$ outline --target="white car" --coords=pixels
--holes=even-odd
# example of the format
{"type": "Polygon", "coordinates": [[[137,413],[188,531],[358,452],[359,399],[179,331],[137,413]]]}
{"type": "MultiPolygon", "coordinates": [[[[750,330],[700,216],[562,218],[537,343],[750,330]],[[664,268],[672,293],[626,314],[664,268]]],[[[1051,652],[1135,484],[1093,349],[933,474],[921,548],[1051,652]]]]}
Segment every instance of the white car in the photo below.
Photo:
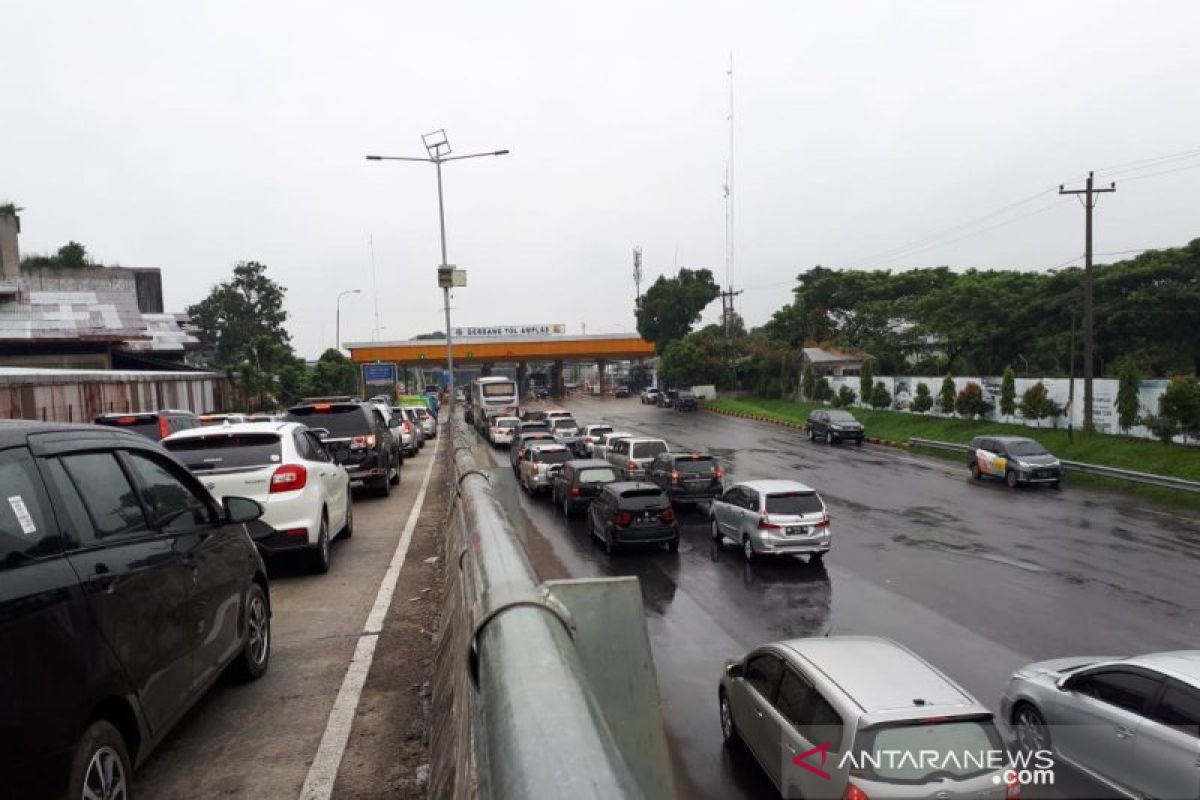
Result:
{"type": "Polygon", "coordinates": [[[421,405],[406,405],[405,409],[411,410],[418,418],[425,438],[429,439],[436,438],[437,432],[437,419],[432,415],[427,406],[421,405]]]}
{"type": "Polygon", "coordinates": [[[601,460],[606,460],[607,454],[612,445],[616,440],[635,436],[635,434],[625,431],[611,431],[601,435],[592,446],[592,457],[601,460]]]}
{"type": "Polygon", "coordinates": [[[418,451],[424,447],[426,438],[422,424],[415,408],[411,407],[394,407],[393,411],[408,425],[408,431],[415,441],[411,443],[413,456],[418,451]]]}
{"type": "Polygon", "coordinates": [[[511,446],[520,424],[520,419],[516,417],[495,417],[490,421],[490,425],[487,431],[487,437],[494,446],[502,445],[511,446]]]}
{"type": "Polygon", "coordinates": [[[348,539],[353,533],[353,515],[349,476],[345,468],[331,460],[318,436],[303,424],[292,422],[269,423],[265,422],[183,430],[160,442],[191,470],[219,502],[225,496],[251,497],[262,505],[264,513],[252,530],[256,544],[267,555],[290,551],[308,551],[314,573],[326,573],[330,566],[330,541],[336,534],[348,539]]]}
{"type": "Polygon", "coordinates": [[[594,447],[604,434],[610,433],[614,430],[611,425],[603,424],[591,424],[584,426],[582,433],[582,439],[583,449],[590,455],[594,455],[594,447]]]}
{"type": "Polygon", "coordinates": [[[552,420],[559,417],[573,417],[572,412],[559,408],[557,409],[551,409],[546,411],[543,418],[547,420],[552,420]]]}

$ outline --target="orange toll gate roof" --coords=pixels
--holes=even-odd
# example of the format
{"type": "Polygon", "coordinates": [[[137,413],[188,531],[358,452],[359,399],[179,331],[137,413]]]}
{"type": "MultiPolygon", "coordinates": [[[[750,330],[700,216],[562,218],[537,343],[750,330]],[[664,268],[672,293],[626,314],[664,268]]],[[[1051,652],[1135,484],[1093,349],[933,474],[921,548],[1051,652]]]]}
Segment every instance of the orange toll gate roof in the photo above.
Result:
{"type": "MultiPolygon", "coordinates": [[[[580,360],[641,358],[654,356],[654,346],[635,334],[602,335],[456,339],[453,344],[453,353],[456,365],[535,360],[580,360]]],[[[408,365],[436,365],[445,361],[446,340],[434,340],[346,343],[353,361],[361,363],[381,362],[408,365]]]]}

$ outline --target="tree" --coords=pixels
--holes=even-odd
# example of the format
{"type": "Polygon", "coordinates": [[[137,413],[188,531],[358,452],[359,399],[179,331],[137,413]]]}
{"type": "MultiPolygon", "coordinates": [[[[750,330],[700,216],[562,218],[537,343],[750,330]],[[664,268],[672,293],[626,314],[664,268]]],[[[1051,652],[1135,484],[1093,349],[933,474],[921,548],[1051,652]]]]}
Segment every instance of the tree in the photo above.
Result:
{"type": "Polygon", "coordinates": [[[445,333],[441,331],[434,331],[432,332],[419,334],[411,338],[411,341],[440,340],[444,340],[446,337],[445,333]]]}
{"type": "Polygon", "coordinates": [[[720,293],[720,289],[715,282],[711,271],[707,269],[692,270],[681,267],[677,276],[672,278],[660,276],[637,302],[635,309],[638,333],[647,340],[653,342],[659,354],[664,354],[668,344],[683,338],[700,319],[703,311],[720,293]]]}
{"type": "Polygon", "coordinates": [[[944,414],[950,414],[954,412],[956,396],[955,382],[952,376],[947,375],[943,380],[939,394],[939,410],[944,414]]]}
{"type": "Polygon", "coordinates": [[[310,379],[310,392],[315,395],[356,395],[359,390],[359,368],[351,359],[336,349],[330,348],[321,355],[312,371],[310,379]]]}
{"type": "Polygon", "coordinates": [[[859,384],[860,385],[859,394],[864,404],[869,404],[873,396],[873,370],[871,360],[868,359],[863,362],[860,373],[859,384]]]}
{"type": "Polygon", "coordinates": [[[814,392],[814,400],[821,402],[826,402],[833,398],[833,393],[832,388],[828,380],[825,376],[821,376],[817,381],[814,392]]]}
{"type": "Polygon", "coordinates": [[[919,413],[923,414],[929,411],[933,405],[933,399],[928,385],[924,382],[918,382],[914,399],[912,403],[913,410],[919,413]]]}
{"type": "Polygon", "coordinates": [[[1171,379],[1163,393],[1159,398],[1159,416],[1173,423],[1186,440],[1200,434],[1200,382],[1194,377],[1177,376],[1171,379]]]}
{"type": "Polygon", "coordinates": [[[723,366],[719,352],[715,352],[711,338],[698,333],[689,335],[679,340],[668,343],[661,357],[659,373],[668,385],[677,386],[717,383],[723,371],[723,366]]]}
{"type": "Polygon", "coordinates": [[[856,400],[856,394],[848,385],[843,384],[839,389],[833,403],[836,407],[845,408],[854,404],[856,400]]]}
{"type": "Polygon", "coordinates": [[[984,399],[982,388],[978,383],[972,381],[967,383],[961,391],[956,396],[954,406],[955,410],[959,415],[970,418],[986,416],[993,410],[993,406],[984,399]]]}
{"type": "Polygon", "coordinates": [[[1141,409],[1139,395],[1140,390],[1141,374],[1135,361],[1128,357],[1121,362],[1118,372],[1119,385],[1116,400],[1117,413],[1119,426],[1122,431],[1126,433],[1137,423],[1141,409]]]}
{"type": "Polygon", "coordinates": [[[890,407],[892,400],[891,395],[882,381],[873,384],[870,400],[870,404],[873,408],[882,409],[890,407]]]}
{"type": "Polygon", "coordinates": [[[232,279],[214,286],[204,300],[188,308],[187,312],[196,328],[197,339],[211,351],[206,360],[209,366],[225,371],[238,385],[246,410],[264,407],[277,400],[279,372],[294,361],[289,335],[283,326],[288,314],[283,308],[284,288],[266,276],[266,266],[259,262],[238,262],[234,269],[232,279]]]}
{"type": "Polygon", "coordinates": [[[1049,415],[1049,396],[1045,385],[1041,380],[1028,388],[1023,393],[1019,409],[1023,418],[1037,422],[1049,415]]]}
{"type": "Polygon", "coordinates": [[[816,382],[816,377],[813,371],[811,364],[807,364],[804,370],[801,383],[802,387],[802,392],[804,399],[811,400],[814,394],[816,382]]]}
{"type": "Polygon", "coordinates": [[[1168,444],[1172,442],[1178,430],[1176,423],[1172,420],[1160,415],[1148,414],[1143,418],[1142,422],[1150,431],[1155,436],[1164,444],[1168,444]]]}
{"type": "Polygon", "coordinates": [[[1015,373],[1011,365],[1005,367],[1002,378],[1000,398],[1000,407],[1001,413],[1007,417],[1011,417],[1014,413],[1016,408],[1015,397],[1015,373]]]}

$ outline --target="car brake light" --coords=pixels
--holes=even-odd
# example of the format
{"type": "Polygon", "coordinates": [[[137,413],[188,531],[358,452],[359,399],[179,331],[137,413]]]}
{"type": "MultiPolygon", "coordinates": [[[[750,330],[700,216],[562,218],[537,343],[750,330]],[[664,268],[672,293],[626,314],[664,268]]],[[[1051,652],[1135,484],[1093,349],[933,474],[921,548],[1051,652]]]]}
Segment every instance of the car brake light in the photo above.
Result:
{"type": "Polygon", "coordinates": [[[579,486],[571,486],[569,491],[570,497],[579,497],[581,494],[581,490],[579,486]]]}
{"type": "Polygon", "coordinates": [[[673,508],[669,507],[660,512],[660,516],[661,520],[668,523],[673,522],[675,518],[673,508]]]}
{"type": "Polygon", "coordinates": [[[627,511],[621,511],[614,517],[614,524],[621,526],[627,525],[631,523],[633,518],[631,512],[627,511]]]}
{"type": "Polygon", "coordinates": [[[294,491],[304,488],[307,481],[307,469],[301,465],[282,465],[275,470],[271,477],[269,493],[276,493],[294,491]]]}
{"type": "Polygon", "coordinates": [[[831,521],[828,515],[819,522],[812,527],[820,529],[829,527],[831,521]]]}
{"type": "Polygon", "coordinates": [[[136,417],[128,416],[121,416],[123,417],[118,417],[115,421],[117,425],[131,425],[136,424],[137,420],[136,417]]]}
{"type": "Polygon", "coordinates": [[[413,431],[412,425],[408,422],[406,420],[403,424],[403,431],[411,435],[413,431]]]}
{"type": "Polygon", "coordinates": [[[1006,786],[1006,800],[1020,800],[1021,796],[1021,788],[1017,773],[1013,770],[1009,770],[1005,776],[1006,786]]]}
{"type": "Polygon", "coordinates": [[[297,536],[308,536],[308,531],[304,528],[295,528],[291,529],[287,529],[281,532],[286,535],[297,536]]]}
{"type": "Polygon", "coordinates": [[[869,800],[869,796],[859,787],[851,783],[847,783],[842,800],[869,800]]]}
{"type": "Polygon", "coordinates": [[[713,477],[718,479],[723,478],[723,470],[719,467],[713,467],[713,477]]]}
{"type": "Polygon", "coordinates": [[[165,416],[160,416],[158,419],[158,426],[160,438],[167,438],[170,434],[169,422],[165,416]]]}
{"type": "Polygon", "coordinates": [[[769,517],[765,516],[760,517],[757,528],[764,530],[780,529],[784,526],[770,522],[769,517]]]}
{"type": "Polygon", "coordinates": [[[316,403],[313,407],[314,410],[320,412],[327,412],[331,410],[331,403],[316,403]]]}
{"type": "Polygon", "coordinates": [[[672,471],[671,478],[672,482],[678,482],[680,476],[678,471],[672,471]]]}
{"type": "Polygon", "coordinates": [[[633,470],[637,470],[641,468],[638,462],[632,460],[628,462],[628,468],[633,470]]]}
{"type": "Polygon", "coordinates": [[[371,433],[370,435],[360,436],[356,436],[351,439],[351,448],[371,448],[375,446],[375,436],[371,433]]]}

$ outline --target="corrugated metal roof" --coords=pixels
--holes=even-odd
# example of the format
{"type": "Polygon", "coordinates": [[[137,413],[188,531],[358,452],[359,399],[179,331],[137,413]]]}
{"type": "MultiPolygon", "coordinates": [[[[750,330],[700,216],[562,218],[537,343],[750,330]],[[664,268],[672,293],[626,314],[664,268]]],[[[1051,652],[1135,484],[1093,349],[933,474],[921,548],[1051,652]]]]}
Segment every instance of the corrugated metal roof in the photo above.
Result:
{"type": "Polygon", "coordinates": [[[147,326],[137,306],[136,295],[130,292],[97,290],[93,291],[25,291],[16,301],[0,302],[0,340],[34,341],[39,340],[126,340],[147,338],[147,326]]]}
{"type": "Polygon", "coordinates": [[[149,335],[149,340],[128,342],[127,350],[138,352],[181,352],[188,348],[199,344],[199,340],[184,328],[188,320],[186,314],[166,313],[145,313],[141,315],[145,328],[145,333],[149,335]]]}

